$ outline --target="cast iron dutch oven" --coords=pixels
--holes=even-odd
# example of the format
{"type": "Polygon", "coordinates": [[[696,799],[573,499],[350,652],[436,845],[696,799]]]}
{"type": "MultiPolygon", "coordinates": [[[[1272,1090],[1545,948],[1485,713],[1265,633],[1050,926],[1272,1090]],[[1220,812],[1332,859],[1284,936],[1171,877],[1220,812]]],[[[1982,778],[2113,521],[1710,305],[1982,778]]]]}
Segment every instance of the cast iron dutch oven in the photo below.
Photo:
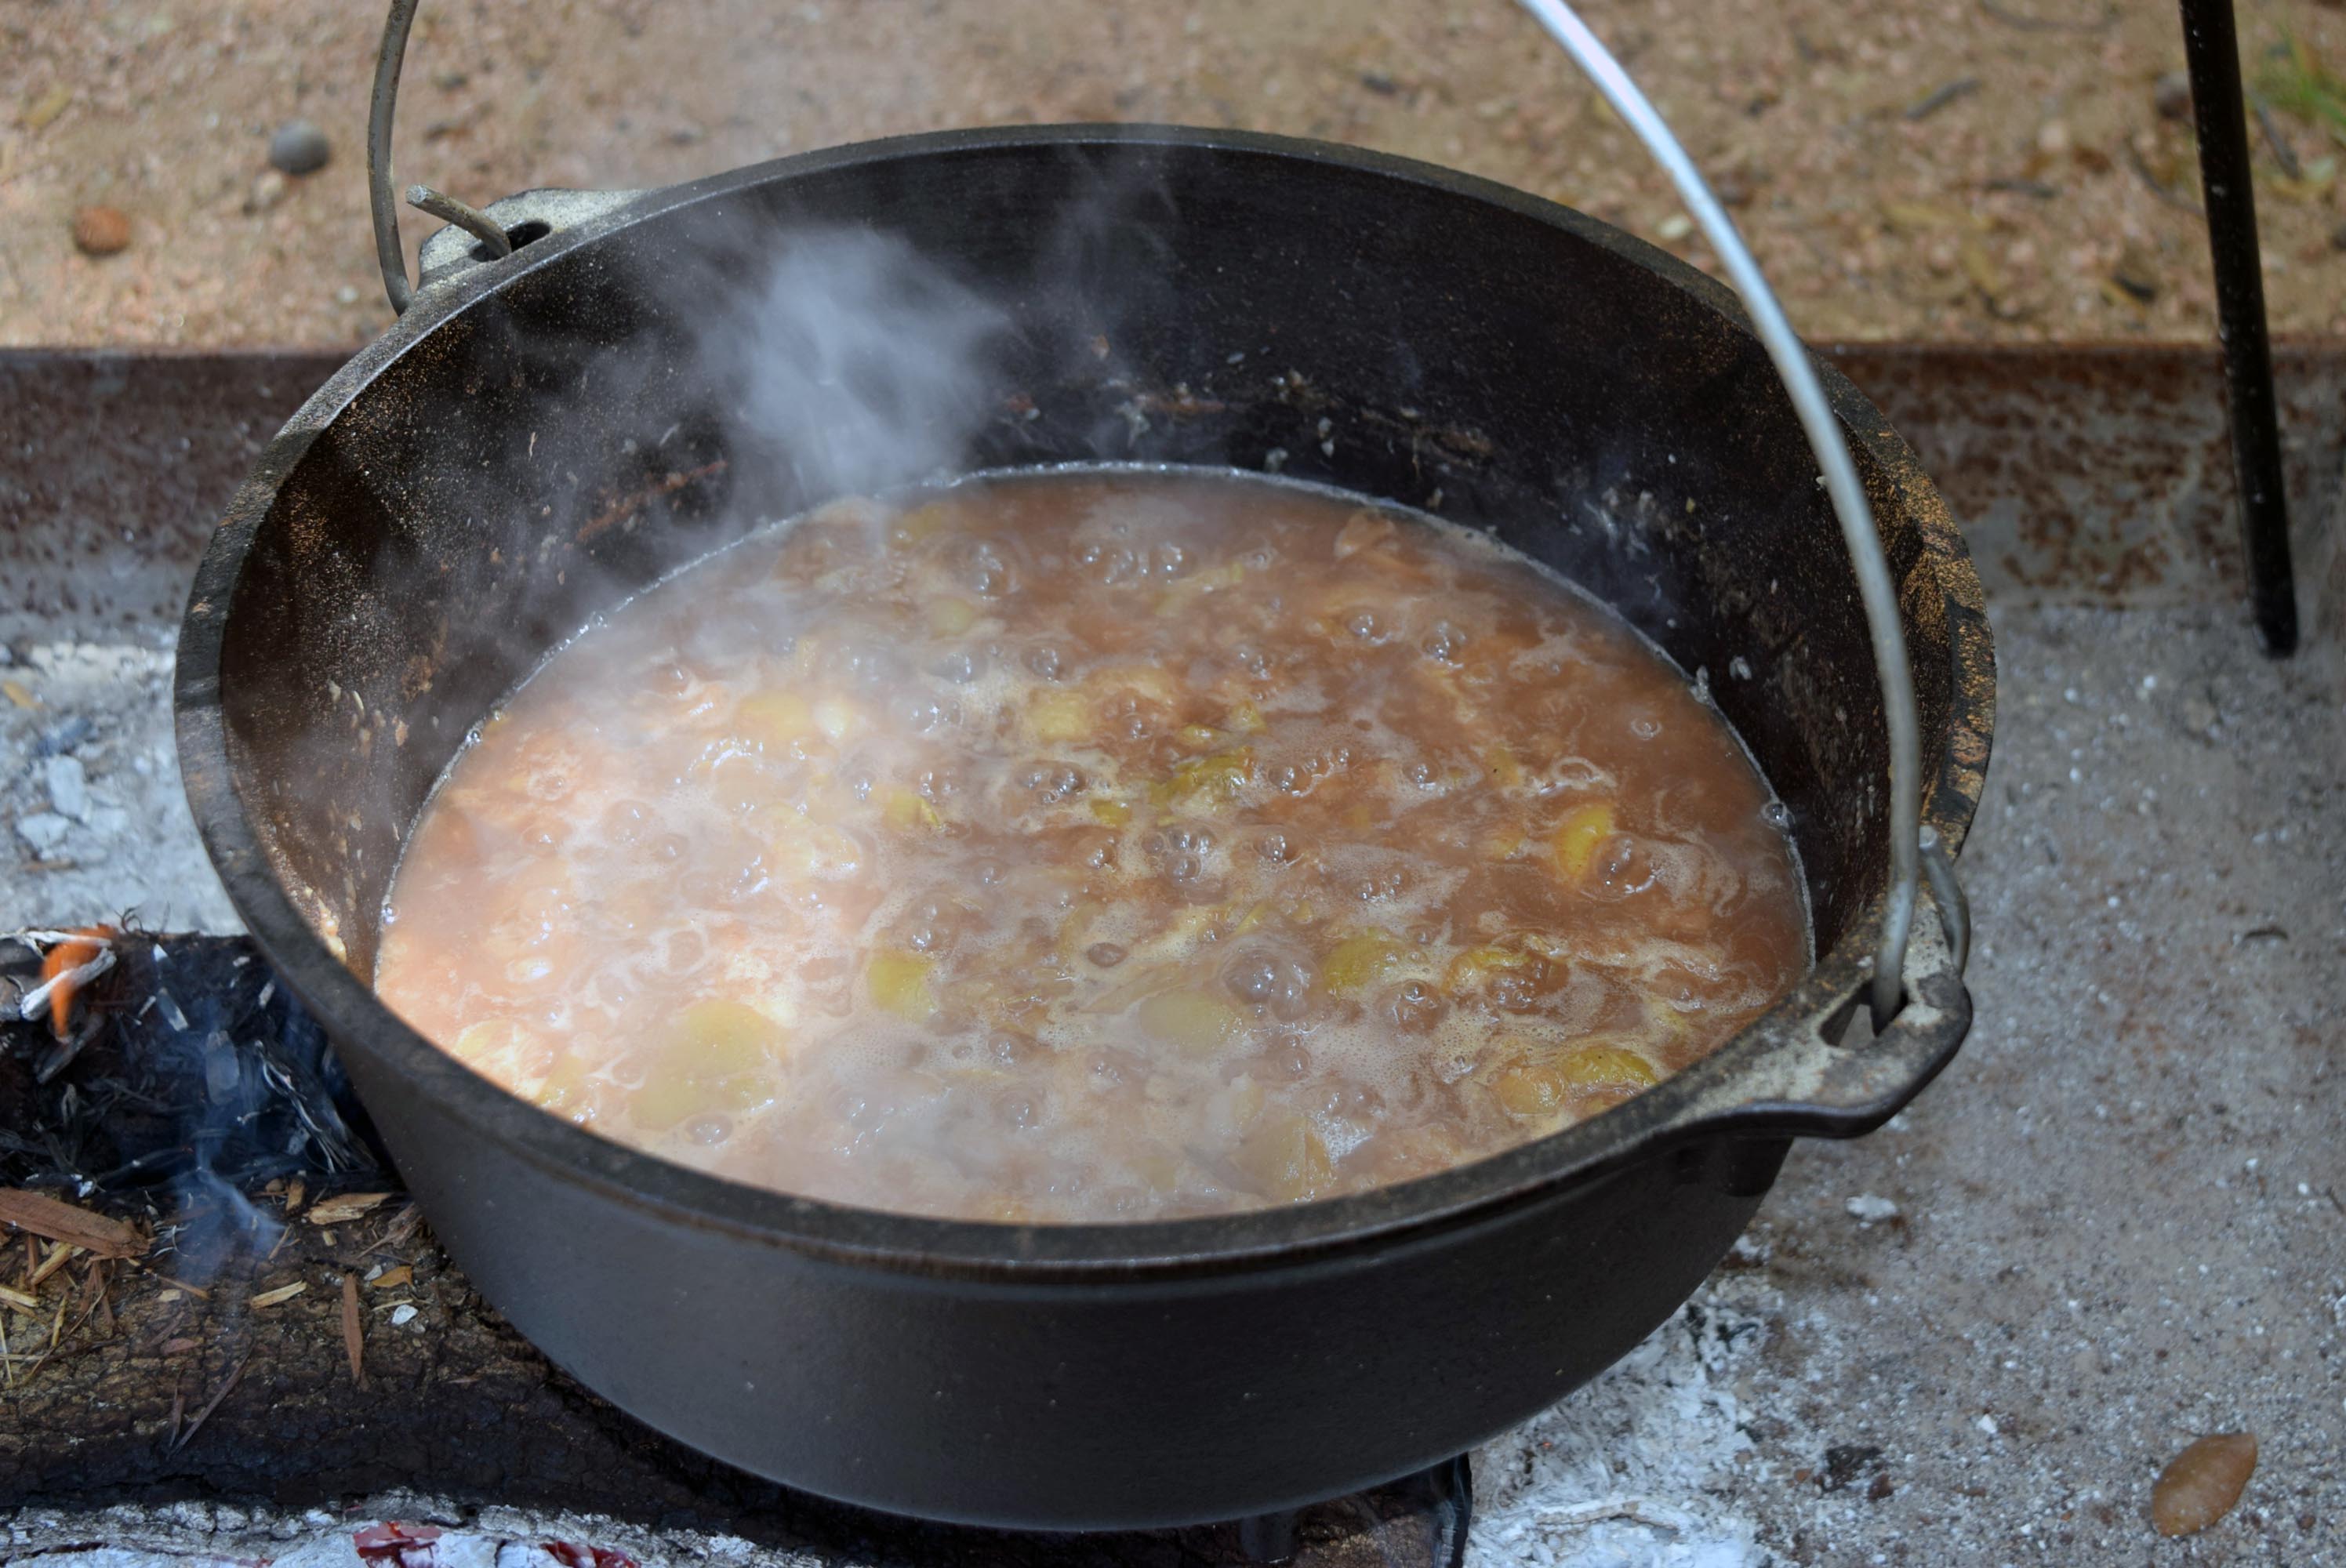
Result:
{"type": "MultiPolygon", "coordinates": [[[[1086,127],[937,134],[817,152],[645,194],[516,197],[490,211],[525,242],[499,260],[455,229],[434,237],[412,309],[314,395],[268,447],[201,561],[178,651],[176,723],[188,790],[211,857],[265,952],[332,1033],[356,1087],[436,1232],[481,1292],[562,1367],[650,1425],[746,1470],[849,1502],[940,1519],[1052,1528],[1138,1527],[1264,1513],[1422,1469],[1530,1416],[1619,1358],[1682,1303],[1749,1222],[1795,1135],[1849,1136],[1877,1126],[1941,1070],[1968,1026],[1957,940],[1926,912],[1908,954],[1902,1010],[1879,1035],[1844,1045],[1881,922],[1888,869],[1883,711],[1852,573],[1788,400],[1730,295],[1673,258],[1573,211],[1443,169],[1347,148],[1222,131],[1086,127]],[[406,1027],[368,987],[387,879],[429,789],[468,732],[549,648],[633,587],[822,498],[754,456],[692,359],[711,256],[745,266],[817,223],[896,234],[1009,312],[991,370],[1001,412],[964,455],[971,471],[1094,460],[1264,470],[1439,511],[1558,565],[1606,597],[1711,690],[1792,812],[1821,958],[1795,992],[1708,1060],[1585,1125],[1460,1169],[1362,1196],[1231,1217],[1120,1226],[1012,1227],[870,1212],[732,1185],[618,1146],[505,1094],[406,1027]],[[1082,199],[1108,205],[1071,249],[1058,218],[1082,199]]],[[[1897,583],[1923,738],[1923,820],[1952,848],[1973,819],[1993,728],[1992,650],[1977,579],[1941,499],[1870,402],[1824,371],[1897,583]]]]}

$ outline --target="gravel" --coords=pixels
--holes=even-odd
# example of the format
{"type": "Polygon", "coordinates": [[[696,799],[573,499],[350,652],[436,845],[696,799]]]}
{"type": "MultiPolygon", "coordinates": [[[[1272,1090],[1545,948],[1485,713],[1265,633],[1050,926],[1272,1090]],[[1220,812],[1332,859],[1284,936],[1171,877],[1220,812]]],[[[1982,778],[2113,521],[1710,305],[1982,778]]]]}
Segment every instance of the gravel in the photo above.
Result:
{"type": "MultiPolygon", "coordinates": [[[[1010,0],[806,7],[740,0],[599,0],[557,6],[425,5],[409,52],[395,160],[400,172],[479,204],[529,187],[630,188],[664,183],[841,142],[957,126],[1115,119],[1232,126],[1355,143],[1466,169],[1577,207],[1650,238],[1678,209],[1661,178],[1516,5],[1387,5],[1359,0],[1194,0],[1164,7],[1010,0]]],[[[1819,338],[2214,337],[2204,224],[2151,188],[2189,194],[2197,182],[2189,123],[2159,114],[2152,85],[2183,63],[2175,7],[2081,0],[1586,0],[1587,20],[1620,51],[1706,167],[1745,202],[1738,216],[1802,331],[1819,338]],[[2152,300],[2102,287],[2127,242],[2157,260],[2152,300]],[[1910,121],[1908,110],[1967,77],[1981,87],[1910,121]]],[[[301,182],[300,199],[247,205],[258,140],[295,112],[353,150],[363,127],[381,7],[287,0],[263,6],[0,6],[0,342],[342,345],[371,338],[391,321],[375,270],[362,159],[340,157],[301,182]],[[142,243],[102,270],[74,255],[61,215],[95,201],[137,215],[142,243]]],[[[2329,245],[2346,180],[2287,181],[2261,141],[2255,153],[2267,298],[2279,332],[2346,331],[2346,264],[2329,245]]],[[[2240,5],[2241,52],[2254,72],[2287,30],[2335,70],[2346,60],[2346,10],[2300,0],[2252,0],[2240,5]]],[[[2302,148],[2324,134],[2295,112],[2275,114],[2302,148]]],[[[409,253],[433,224],[403,214],[409,253]]],[[[1668,245],[1707,265],[1698,235],[1668,245]]]]}
{"type": "Polygon", "coordinates": [[[331,158],[331,147],[325,133],[310,120],[296,118],[279,126],[270,138],[268,159],[274,169],[290,176],[305,176],[323,168],[331,158]]]}

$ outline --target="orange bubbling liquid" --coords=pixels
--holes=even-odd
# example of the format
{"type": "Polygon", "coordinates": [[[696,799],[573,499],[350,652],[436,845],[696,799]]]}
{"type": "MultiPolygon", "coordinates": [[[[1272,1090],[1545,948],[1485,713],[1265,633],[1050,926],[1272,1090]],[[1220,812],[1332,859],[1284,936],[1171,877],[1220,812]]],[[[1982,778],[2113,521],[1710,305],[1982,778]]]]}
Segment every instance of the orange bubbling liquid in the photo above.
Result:
{"type": "Polygon", "coordinates": [[[511,1091],[617,1140],[736,1180],[865,1207],[951,1217],[1070,1223],[1216,1213],[1354,1192],[1485,1156],[1598,1113],[1714,1050],[1793,983],[1809,956],[1799,874],[1762,782],[1726,724],[1634,632],[1533,564],[1470,532],[1258,478],[1088,473],[974,481],[899,502],[844,501],[719,554],[639,596],[552,657],[460,753],[415,830],[387,903],[376,988],[426,1035],[511,1091]]]}

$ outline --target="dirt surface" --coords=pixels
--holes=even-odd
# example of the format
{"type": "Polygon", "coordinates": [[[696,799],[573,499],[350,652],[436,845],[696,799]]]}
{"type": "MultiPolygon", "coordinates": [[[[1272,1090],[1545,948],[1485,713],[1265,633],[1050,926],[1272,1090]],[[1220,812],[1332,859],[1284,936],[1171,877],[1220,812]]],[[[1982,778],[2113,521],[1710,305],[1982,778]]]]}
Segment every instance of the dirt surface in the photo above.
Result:
{"type": "MultiPolygon", "coordinates": [[[[535,185],[632,187],[670,181],[833,143],[954,126],[1062,120],[1159,120],[1249,127],[1353,142],[1472,170],[1582,208],[1706,261],[1645,158],[1525,15],[1504,2],[1390,6],[1352,0],[1220,0],[1142,8],[1041,0],[772,5],[748,0],[567,0],[520,8],[474,0],[426,0],[409,51],[397,172],[479,202],[535,185]]],[[[1586,8],[1722,187],[1803,331],[1814,337],[2209,337],[2213,321],[2188,119],[2162,117],[2154,84],[2183,63],[2174,6],[2084,0],[1592,0],[1586,8]]],[[[365,99],[382,5],[317,0],[15,0],[0,13],[0,343],[355,345],[388,321],[368,228],[362,152],[365,99]],[[321,171],[291,178],[270,170],[270,133],[298,116],[323,128],[332,154],[321,171]],[[128,248],[97,258],[75,249],[76,211],[110,206],[128,217],[128,248]]],[[[2346,331],[2345,97],[2319,62],[2346,69],[2346,10],[2331,0],[2242,0],[2239,25],[2249,76],[2277,105],[2255,148],[2272,318],[2282,331],[2346,331]],[[2274,60],[2289,36],[2312,54],[2274,60]]],[[[408,213],[407,245],[435,224],[408,213]]]]}

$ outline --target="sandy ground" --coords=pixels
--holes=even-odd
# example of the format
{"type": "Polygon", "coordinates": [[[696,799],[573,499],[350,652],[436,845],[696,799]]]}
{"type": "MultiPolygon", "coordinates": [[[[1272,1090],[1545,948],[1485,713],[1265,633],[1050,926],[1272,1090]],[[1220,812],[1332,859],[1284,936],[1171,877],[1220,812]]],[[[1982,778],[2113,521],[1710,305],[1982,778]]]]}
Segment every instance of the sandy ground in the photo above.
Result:
{"type": "MultiPolygon", "coordinates": [[[[1065,0],[892,0],[781,5],[750,0],[555,0],[525,7],[483,0],[426,0],[410,52],[397,172],[479,201],[536,185],[640,187],[865,137],[972,124],[1120,118],[1239,126],[1358,143],[1466,168],[1581,207],[1704,260],[1645,159],[1529,19],[1505,1],[1388,6],[1360,0],[1218,0],[1139,8],[1065,0]]],[[[1725,188],[1802,330],[1813,337],[2207,337],[2213,331],[2189,129],[2155,107],[2154,81],[2182,64],[2174,5],[2058,0],[1590,0],[1586,8],[1725,188]]],[[[0,344],[357,344],[387,323],[366,215],[362,116],[382,5],[311,0],[11,0],[0,9],[0,344]],[[298,115],[325,128],[333,156],[317,174],[265,179],[270,129],[298,115]],[[128,249],[100,260],[76,251],[70,224],[84,204],[113,205],[129,218],[128,249]]],[[[2346,331],[2346,97],[2336,131],[2284,107],[2270,117],[2289,160],[2260,137],[2257,170],[2273,321],[2283,331],[2346,331]]],[[[2240,0],[2242,45],[2251,81],[2264,79],[2285,36],[2346,70],[2346,11],[2333,0],[2240,0]]]]}

